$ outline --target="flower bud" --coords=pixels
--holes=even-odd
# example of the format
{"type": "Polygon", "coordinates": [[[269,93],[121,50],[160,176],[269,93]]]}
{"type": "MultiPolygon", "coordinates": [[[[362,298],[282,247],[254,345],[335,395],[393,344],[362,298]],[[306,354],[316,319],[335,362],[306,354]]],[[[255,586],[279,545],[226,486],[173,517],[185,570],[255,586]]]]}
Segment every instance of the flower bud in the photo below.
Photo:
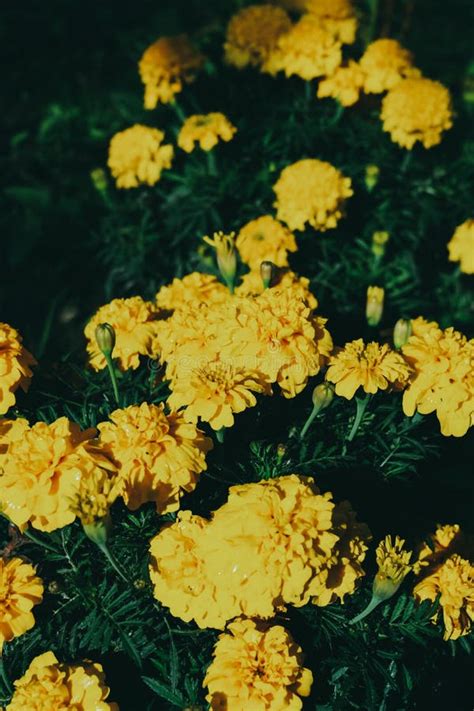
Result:
{"type": "Polygon", "coordinates": [[[97,545],[101,547],[105,546],[111,529],[111,520],[110,515],[107,515],[101,519],[97,519],[93,522],[89,523],[82,521],[83,529],[87,537],[97,545]]]}
{"type": "Polygon", "coordinates": [[[470,105],[474,105],[474,60],[469,65],[463,81],[463,99],[466,104],[470,105]]]}
{"type": "Polygon", "coordinates": [[[96,168],[90,172],[90,177],[95,189],[100,193],[104,193],[107,189],[108,185],[107,177],[105,171],[101,168],[96,168]]]}
{"type": "Polygon", "coordinates": [[[110,324],[106,323],[102,323],[97,326],[95,330],[95,336],[97,344],[100,350],[104,355],[109,356],[111,355],[115,346],[116,339],[115,332],[114,328],[110,324]]]}
{"type": "Polygon", "coordinates": [[[205,242],[215,249],[218,268],[223,278],[232,292],[237,269],[237,253],[235,247],[235,233],[225,234],[221,231],[214,233],[212,240],[207,235],[203,238],[205,242]]]}
{"type": "Polygon", "coordinates": [[[383,314],[384,298],[384,289],[376,286],[369,286],[367,290],[366,315],[367,323],[371,326],[377,326],[380,322],[383,314]]]}
{"type": "Polygon", "coordinates": [[[379,166],[372,164],[366,166],[365,177],[365,184],[368,191],[371,192],[378,182],[380,171],[379,166]]]}
{"type": "Polygon", "coordinates": [[[278,460],[281,461],[285,455],[287,450],[287,448],[285,444],[281,443],[279,443],[277,447],[277,452],[276,452],[278,460]]]}
{"type": "Polygon", "coordinates": [[[313,391],[312,396],[312,401],[315,408],[318,408],[318,412],[324,409],[330,405],[334,397],[334,388],[332,384],[328,382],[323,382],[316,386],[313,391]]]}
{"type": "Polygon", "coordinates": [[[411,335],[412,331],[412,324],[410,319],[399,319],[396,323],[393,330],[393,342],[396,349],[402,348],[407,342],[411,335]]]}
{"type": "Polygon", "coordinates": [[[266,289],[272,286],[272,284],[275,272],[275,265],[270,261],[262,261],[260,267],[260,272],[264,287],[266,289]]]}
{"type": "Polygon", "coordinates": [[[390,233],[386,231],[377,231],[373,233],[372,240],[372,247],[371,245],[372,252],[376,257],[380,259],[384,256],[386,250],[386,246],[388,242],[390,237],[390,233]]]}

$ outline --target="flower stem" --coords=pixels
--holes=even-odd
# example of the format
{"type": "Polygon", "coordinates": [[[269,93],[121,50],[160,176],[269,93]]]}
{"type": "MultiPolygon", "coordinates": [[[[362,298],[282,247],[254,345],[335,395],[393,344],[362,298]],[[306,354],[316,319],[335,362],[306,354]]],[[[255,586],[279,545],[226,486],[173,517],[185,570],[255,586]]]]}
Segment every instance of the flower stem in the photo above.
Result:
{"type": "Polygon", "coordinates": [[[222,444],[224,442],[225,432],[225,427],[223,427],[216,431],[216,438],[218,442],[222,444]]]}
{"type": "Polygon", "coordinates": [[[320,410],[319,406],[315,405],[306,421],[304,426],[301,431],[300,435],[300,439],[303,439],[312,423],[318,414],[320,410]]]}
{"type": "Polygon", "coordinates": [[[170,105],[174,110],[178,118],[183,122],[186,120],[186,115],[175,98],[174,100],[170,102],[170,105]]]}
{"type": "Polygon", "coordinates": [[[370,399],[370,395],[368,393],[365,397],[361,398],[356,397],[356,405],[357,407],[355,419],[350,432],[347,439],[350,443],[354,438],[358,430],[360,425],[367,406],[370,399]]]}
{"type": "Polygon", "coordinates": [[[349,624],[353,625],[360,621],[370,614],[383,600],[382,598],[373,595],[369,603],[363,611],[358,615],[351,620],[350,620],[349,624]]]}
{"type": "Polygon", "coordinates": [[[114,570],[115,570],[122,580],[128,583],[128,580],[118,565],[114,557],[108,547],[106,543],[97,543],[98,546],[103,553],[114,570]]]}
{"type": "Polygon", "coordinates": [[[114,394],[115,400],[118,406],[120,406],[120,401],[116,374],[112,358],[110,354],[104,354],[105,357],[114,394]]]}
{"type": "Polygon", "coordinates": [[[308,104],[310,100],[312,95],[312,82],[308,79],[305,83],[305,98],[308,104]]]}
{"type": "Polygon", "coordinates": [[[214,152],[213,150],[209,150],[208,152],[207,150],[207,161],[208,171],[209,175],[214,176],[218,175],[217,174],[217,166],[215,157],[214,152]]]}

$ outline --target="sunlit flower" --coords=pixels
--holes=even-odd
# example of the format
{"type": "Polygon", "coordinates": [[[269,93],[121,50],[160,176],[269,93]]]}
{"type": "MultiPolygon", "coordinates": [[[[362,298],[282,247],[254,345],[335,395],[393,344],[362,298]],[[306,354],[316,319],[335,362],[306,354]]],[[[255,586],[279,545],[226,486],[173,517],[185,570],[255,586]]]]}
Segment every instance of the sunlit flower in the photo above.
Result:
{"type": "Polygon", "coordinates": [[[381,93],[391,89],[403,79],[409,77],[420,77],[420,71],[413,66],[413,58],[411,53],[403,47],[395,39],[381,38],[369,44],[360,60],[360,67],[365,75],[364,88],[365,93],[381,93]]]}
{"type": "Polygon", "coordinates": [[[33,527],[49,532],[73,522],[75,515],[69,507],[77,494],[82,477],[97,476],[97,469],[114,470],[112,463],[89,441],[94,434],[94,430],[81,431],[79,426],[62,417],[50,425],[43,422],[38,422],[25,432],[22,437],[9,445],[0,476],[0,509],[17,527],[24,528],[29,521],[33,527]]]}
{"type": "Polygon", "coordinates": [[[283,70],[287,77],[295,75],[307,80],[332,74],[342,61],[341,45],[330,31],[325,28],[318,18],[310,14],[305,14],[285,33],[280,36],[276,48],[272,51],[264,65],[263,70],[273,74],[283,70]]]}
{"type": "Polygon", "coordinates": [[[417,141],[421,142],[426,149],[441,143],[442,132],[452,127],[452,113],[450,92],[441,83],[424,78],[410,78],[399,82],[388,93],[384,98],[382,104],[381,119],[383,123],[383,130],[389,132],[392,140],[404,148],[411,149],[417,141]]]}
{"type": "Polygon", "coordinates": [[[46,711],[72,709],[79,711],[118,711],[118,705],[112,702],[108,702],[109,690],[105,683],[105,678],[102,666],[97,663],[86,662],[75,665],[60,664],[53,652],[49,651],[34,658],[24,675],[14,683],[14,692],[11,702],[6,706],[6,711],[46,711]]]}
{"type": "Polygon", "coordinates": [[[420,559],[428,564],[428,568],[423,572],[420,580],[414,588],[413,593],[418,600],[430,600],[434,602],[439,597],[439,611],[434,615],[433,623],[442,615],[445,630],[444,635],[445,640],[454,640],[462,636],[469,634],[474,620],[474,573],[472,540],[463,537],[458,525],[439,526],[433,537],[431,546],[425,543],[420,551],[420,559]]]}
{"type": "Polygon", "coordinates": [[[474,274],[474,219],[469,219],[457,227],[451,239],[448,244],[449,260],[460,263],[460,270],[467,274],[474,274]]]}
{"type": "Polygon", "coordinates": [[[113,411],[109,416],[111,421],[98,424],[101,447],[114,461],[118,469],[118,474],[123,486],[123,496],[126,503],[133,510],[149,500],[155,502],[158,512],[162,514],[177,510],[182,492],[191,491],[195,488],[200,472],[206,469],[205,455],[212,447],[212,441],[193,425],[186,422],[182,413],[165,414],[163,405],[151,405],[144,403],[113,411]]]}
{"type": "Polygon", "coordinates": [[[253,5],[242,8],[232,17],[227,27],[226,38],[224,46],[226,62],[240,69],[248,65],[261,66],[268,58],[271,52],[275,47],[280,36],[289,30],[292,23],[286,12],[282,9],[269,4],[253,5]]]}
{"type": "Polygon", "coordinates": [[[403,410],[406,415],[412,416],[416,410],[422,414],[436,413],[441,426],[441,433],[446,436],[463,436],[474,423],[474,339],[469,340],[462,334],[452,328],[441,330],[436,322],[427,322],[421,317],[412,321],[412,334],[402,349],[403,356],[414,372],[403,397],[403,410]]]}
{"type": "Polygon", "coordinates": [[[216,304],[221,303],[229,298],[229,290],[215,276],[198,272],[194,272],[181,278],[174,278],[172,282],[168,285],[162,286],[156,295],[156,300],[157,306],[161,309],[172,311],[179,310],[194,311],[198,305],[203,303],[212,304],[216,304]]]}
{"type": "Polygon", "coordinates": [[[0,614],[1,618],[0,631],[0,654],[5,643],[23,634],[34,626],[35,620],[31,609],[43,600],[43,584],[32,565],[24,562],[19,558],[14,558],[7,560],[0,558],[0,614]]]}
{"type": "Polygon", "coordinates": [[[27,420],[23,418],[12,419],[2,418],[0,420],[0,471],[8,453],[9,448],[12,443],[21,439],[26,431],[29,429],[29,424],[27,420]]]}
{"type": "Polygon", "coordinates": [[[383,598],[388,598],[392,596],[400,586],[405,578],[410,572],[419,570],[419,564],[411,562],[413,552],[405,548],[405,541],[397,535],[394,541],[389,534],[378,545],[376,551],[376,560],[378,569],[374,582],[374,593],[383,598]]]}
{"type": "Polygon", "coordinates": [[[32,355],[24,348],[20,334],[13,328],[5,323],[0,323],[0,414],[4,414],[15,404],[16,400],[14,393],[20,387],[26,392],[29,386],[32,374],[30,366],[36,365],[36,362],[32,355]]]}
{"type": "Polygon", "coordinates": [[[351,400],[360,386],[367,393],[375,393],[379,390],[386,390],[390,387],[400,387],[406,384],[410,373],[410,369],[400,354],[394,351],[386,344],[381,345],[374,342],[365,344],[361,338],[348,343],[331,357],[326,375],[327,380],[335,384],[335,393],[351,400]]]}
{"type": "Polygon", "coordinates": [[[343,44],[352,44],[355,40],[357,28],[357,18],[351,0],[305,0],[305,10],[315,16],[324,28],[330,32],[343,44]]]}
{"type": "Polygon", "coordinates": [[[200,419],[208,422],[213,429],[218,430],[224,427],[231,427],[234,423],[234,414],[241,412],[249,407],[253,407],[257,402],[255,394],[271,394],[270,385],[258,371],[237,367],[225,362],[211,362],[204,366],[190,371],[188,378],[179,378],[173,382],[171,395],[168,400],[168,405],[175,410],[185,407],[184,417],[187,422],[195,423],[200,419]]]}
{"type": "MultiPolygon", "coordinates": [[[[274,271],[272,282],[269,288],[282,289],[289,289],[296,300],[302,300],[313,310],[317,308],[318,302],[315,296],[310,290],[309,286],[310,282],[306,277],[300,277],[289,269],[281,268],[274,271]]],[[[264,290],[264,286],[260,270],[255,269],[242,276],[240,285],[236,289],[236,294],[243,296],[260,295],[264,290]]]]}
{"type": "Polygon", "coordinates": [[[146,109],[154,109],[158,103],[168,103],[174,100],[176,94],[181,92],[184,83],[190,83],[194,78],[196,73],[202,66],[204,62],[204,56],[194,48],[189,39],[184,33],[180,35],[160,38],[146,49],[139,62],[139,71],[142,82],[145,86],[144,105],[146,109]]]}
{"type": "Polygon", "coordinates": [[[291,231],[270,215],[265,215],[249,222],[240,229],[236,242],[236,246],[242,260],[252,269],[259,269],[262,261],[269,261],[279,267],[288,266],[288,252],[295,252],[297,248],[295,238],[291,231]]]}
{"type": "Polygon", "coordinates": [[[106,359],[98,347],[95,332],[98,325],[104,323],[110,324],[115,332],[116,341],[112,356],[116,359],[121,370],[138,369],[140,362],[140,355],[151,355],[151,343],[157,329],[157,309],[152,303],[144,301],[141,297],[136,296],[126,299],[114,299],[110,303],[100,307],[88,323],[84,331],[87,342],[87,351],[89,355],[89,363],[94,370],[100,370],[106,367],[106,359]]]}
{"type": "Polygon", "coordinates": [[[226,709],[230,711],[240,711],[244,709],[272,709],[276,711],[297,711],[302,708],[301,696],[309,696],[313,679],[312,671],[302,666],[302,650],[293,640],[289,633],[280,625],[270,625],[243,619],[230,624],[225,633],[221,634],[214,648],[213,661],[207,670],[203,685],[208,688],[207,700],[211,709],[226,709]]]}
{"type": "Polygon", "coordinates": [[[316,229],[322,231],[336,227],[339,220],[343,214],[344,201],[353,194],[350,178],[346,178],[340,171],[329,163],[314,159],[304,159],[288,166],[282,171],[278,180],[273,187],[276,197],[277,217],[288,225],[291,230],[303,230],[307,222],[316,229]]]}
{"type": "Polygon", "coordinates": [[[322,98],[331,97],[338,100],[341,105],[345,107],[351,106],[358,101],[364,82],[364,73],[357,62],[350,60],[346,66],[342,65],[336,68],[333,74],[322,79],[318,86],[317,97],[322,98]]]}
{"type": "Polygon", "coordinates": [[[203,151],[209,151],[217,145],[220,140],[227,142],[232,139],[237,130],[225,115],[221,113],[216,112],[203,115],[193,115],[186,119],[179,132],[178,137],[178,146],[188,153],[192,152],[197,143],[203,151]]]}
{"type": "Polygon", "coordinates": [[[135,124],[129,128],[115,134],[110,141],[109,150],[108,165],[115,179],[118,188],[133,188],[143,184],[152,186],[159,181],[163,170],[171,167],[174,150],[171,144],[162,144],[164,133],[160,130],[139,124],[135,124]]]}

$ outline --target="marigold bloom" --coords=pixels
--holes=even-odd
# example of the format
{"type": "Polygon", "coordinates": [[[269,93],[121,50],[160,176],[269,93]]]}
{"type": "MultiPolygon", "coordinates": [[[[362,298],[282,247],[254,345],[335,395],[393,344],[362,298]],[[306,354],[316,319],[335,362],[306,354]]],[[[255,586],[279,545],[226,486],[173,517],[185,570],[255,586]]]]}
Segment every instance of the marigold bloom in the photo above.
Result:
{"type": "Polygon", "coordinates": [[[231,19],[228,25],[224,47],[226,62],[240,69],[249,65],[260,66],[267,60],[271,52],[276,46],[279,37],[290,29],[292,23],[286,12],[281,8],[268,4],[247,6],[238,11],[231,19]]]}
{"type": "Polygon", "coordinates": [[[140,362],[140,355],[150,356],[152,340],[157,331],[157,310],[153,304],[145,301],[139,295],[126,299],[114,299],[110,303],[100,307],[85,327],[84,333],[87,340],[87,350],[91,367],[97,371],[105,368],[107,364],[103,353],[99,350],[96,340],[95,330],[98,325],[104,323],[110,324],[115,330],[116,341],[112,356],[116,359],[121,370],[138,369],[140,362]]]}
{"type": "Polygon", "coordinates": [[[23,435],[29,428],[29,424],[27,420],[23,418],[12,419],[2,418],[0,421],[0,471],[8,453],[9,447],[12,443],[21,439],[23,435]]]}
{"type": "Polygon", "coordinates": [[[163,404],[158,406],[142,403],[113,411],[110,416],[111,422],[105,422],[98,425],[101,448],[112,458],[118,469],[118,474],[123,486],[123,496],[126,503],[133,511],[145,502],[154,501],[160,514],[176,511],[179,507],[181,492],[194,490],[200,473],[206,469],[205,455],[212,447],[212,441],[193,425],[186,422],[182,413],[165,414],[163,404]]]}
{"type": "Polygon", "coordinates": [[[215,431],[225,427],[231,427],[234,423],[234,413],[238,413],[255,405],[257,401],[254,393],[271,394],[270,385],[258,371],[237,367],[225,362],[211,362],[207,365],[191,371],[188,379],[178,379],[174,381],[168,403],[171,408],[177,410],[185,406],[184,419],[188,422],[195,423],[200,419],[208,422],[215,431]]]}
{"type": "Polygon", "coordinates": [[[0,614],[1,618],[0,629],[0,654],[5,643],[23,634],[34,626],[35,620],[31,609],[42,601],[43,593],[43,582],[37,575],[32,565],[24,562],[19,558],[13,558],[8,561],[0,558],[0,614]]]}
{"type": "Polygon", "coordinates": [[[297,246],[293,233],[270,215],[264,215],[249,222],[240,229],[236,242],[236,246],[242,260],[252,269],[259,270],[262,261],[269,261],[279,267],[288,266],[288,252],[297,252],[297,246]]]}
{"type": "Polygon", "coordinates": [[[360,386],[367,393],[375,393],[379,390],[386,390],[390,387],[402,387],[407,383],[410,373],[410,368],[400,354],[394,351],[386,344],[381,345],[375,342],[365,344],[361,338],[348,343],[331,357],[326,375],[327,380],[335,384],[335,393],[351,400],[360,386]]]}
{"type": "Polygon", "coordinates": [[[464,538],[458,525],[440,526],[432,537],[432,547],[425,543],[422,547],[419,558],[429,565],[421,578],[414,588],[413,593],[418,600],[429,600],[434,601],[439,597],[440,610],[433,616],[433,623],[442,615],[445,629],[444,640],[454,639],[469,634],[474,620],[474,571],[472,541],[464,538]]]}
{"type": "Polygon", "coordinates": [[[316,17],[323,27],[334,35],[334,37],[344,44],[352,44],[355,40],[357,28],[357,20],[351,0],[306,0],[305,5],[305,10],[309,13],[316,17]]]}
{"type": "Polygon", "coordinates": [[[59,663],[55,655],[50,651],[35,657],[24,675],[14,683],[15,690],[11,701],[5,711],[52,711],[52,709],[73,709],[79,711],[118,711],[118,705],[112,702],[108,702],[109,690],[105,683],[105,678],[102,666],[97,663],[86,662],[75,665],[68,665],[59,663]]]}
{"type": "Polygon", "coordinates": [[[49,425],[43,422],[38,422],[25,432],[22,437],[9,445],[0,476],[0,506],[4,514],[18,527],[23,528],[29,521],[33,527],[49,532],[73,522],[75,516],[70,507],[78,491],[82,478],[97,476],[97,468],[112,472],[114,467],[93,444],[88,442],[94,434],[94,430],[81,431],[78,425],[70,422],[64,416],[49,425]]]}
{"type": "Polygon", "coordinates": [[[413,66],[413,55],[396,40],[385,38],[381,38],[369,44],[361,58],[359,64],[365,76],[364,89],[365,93],[381,93],[391,89],[404,78],[420,76],[420,71],[413,66]]]}
{"type": "Polygon", "coordinates": [[[216,112],[203,115],[192,115],[186,119],[179,132],[177,141],[179,147],[188,153],[192,152],[197,143],[203,151],[209,151],[217,145],[220,139],[228,143],[232,139],[237,130],[225,115],[221,113],[216,112]]]}
{"type": "Polygon", "coordinates": [[[13,328],[5,323],[0,323],[0,414],[4,414],[15,404],[16,400],[14,393],[20,387],[26,392],[29,386],[32,374],[30,366],[36,365],[36,361],[30,353],[24,348],[20,334],[13,328]]]}
{"type": "Polygon", "coordinates": [[[139,62],[139,71],[142,82],[145,86],[144,105],[146,109],[154,109],[158,103],[168,103],[173,101],[176,94],[182,91],[183,84],[191,82],[194,78],[196,73],[202,66],[205,59],[203,55],[194,48],[189,39],[184,33],[180,35],[160,38],[146,49],[139,62]]]}
{"type": "Polygon", "coordinates": [[[270,708],[276,711],[297,711],[302,708],[301,696],[309,696],[313,679],[312,672],[302,666],[302,650],[293,640],[285,628],[279,625],[258,624],[254,621],[242,619],[231,623],[224,634],[220,635],[214,649],[213,660],[206,673],[203,686],[208,688],[207,700],[212,710],[225,708],[229,711],[240,711],[244,709],[265,709],[270,708]]]}
{"type": "Polygon", "coordinates": [[[350,178],[345,178],[340,171],[329,163],[314,159],[304,159],[290,165],[283,169],[278,180],[273,187],[277,199],[274,204],[277,209],[277,218],[286,223],[291,230],[303,230],[307,222],[318,230],[323,231],[337,227],[338,220],[342,217],[345,199],[353,194],[350,178]]]}
{"type": "Polygon", "coordinates": [[[389,132],[392,140],[404,148],[411,149],[417,141],[421,142],[425,148],[429,148],[440,143],[443,131],[452,127],[452,117],[451,100],[449,90],[440,83],[424,78],[410,78],[402,80],[392,88],[384,98],[382,104],[381,119],[383,123],[383,130],[389,132]]]}
{"type": "Polygon", "coordinates": [[[460,262],[460,270],[467,274],[474,274],[474,219],[469,219],[457,227],[448,245],[449,256],[449,260],[455,262],[460,262]]]}
{"type": "MultiPolygon", "coordinates": [[[[316,298],[309,288],[309,279],[305,277],[300,277],[294,272],[289,269],[280,268],[275,270],[271,286],[268,288],[283,289],[290,289],[295,299],[302,300],[313,310],[317,308],[318,302],[316,298]]],[[[264,287],[260,269],[250,271],[242,277],[240,285],[236,289],[236,294],[243,296],[255,296],[263,293],[264,287]]]]}
{"type": "Polygon", "coordinates": [[[394,594],[410,571],[417,571],[420,566],[416,563],[410,563],[413,552],[404,548],[405,540],[396,535],[394,542],[389,534],[378,545],[376,551],[376,558],[378,569],[374,583],[374,593],[383,599],[389,598],[394,594]]]}
{"type": "Polygon", "coordinates": [[[346,66],[337,67],[331,75],[324,78],[319,84],[317,94],[318,98],[322,98],[331,97],[338,100],[341,105],[345,107],[351,106],[358,101],[364,82],[364,73],[357,62],[350,60],[346,66]]]}
{"type": "Polygon", "coordinates": [[[229,297],[229,290],[213,275],[197,272],[193,272],[179,279],[175,277],[169,285],[162,286],[156,295],[156,302],[159,309],[170,311],[180,310],[189,312],[195,309],[199,305],[204,303],[211,304],[218,304],[226,301],[229,297]]]}
{"type": "Polygon", "coordinates": [[[137,187],[141,184],[154,185],[159,181],[163,170],[171,167],[174,150],[172,145],[168,144],[163,145],[164,133],[160,130],[139,124],[134,125],[115,134],[110,141],[109,150],[108,165],[115,179],[118,188],[132,188],[137,187]]]}
{"type": "Polygon", "coordinates": [[[286,33],[282,34],[278,41],[277,46],[269,56],[263,67],[264,71],[275,74],[279,71],[284,71],[287,77],[295,75],[307,80],[332,74],[341,63],[341,45],[330,31],[325,28],[318,18],[310,14],[305,14],[286,33]]]}
{"type": "Polygon", "coordinates": [[[441,433],[446,436],[463,436],[474,423],[474,339],[469,340],[462,334],[452,328],[441,330],[436,322],[427,322],[421,317],[412,321],[412,334],[402,349],[403,356],[414,372],[403,397],[403,410],[406,415],[412,416],[416,410],[422,414],[436,413],[441,426],[441,433]]]}

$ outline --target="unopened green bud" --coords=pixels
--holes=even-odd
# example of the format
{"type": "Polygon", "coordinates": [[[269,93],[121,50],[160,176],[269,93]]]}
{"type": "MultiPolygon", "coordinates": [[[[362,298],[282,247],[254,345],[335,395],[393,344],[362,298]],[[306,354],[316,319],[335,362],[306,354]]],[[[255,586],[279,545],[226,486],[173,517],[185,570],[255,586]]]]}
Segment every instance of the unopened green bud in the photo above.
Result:
{"type": "Polygon", "coordinates": [[[285,455],[287,450],[286,444],[280,443],[277,446],[277,452],[276,452],[278,460],[281,461],[285,455]]]}
{"type": "Polygon", "coordinates": [[[235,233],[225,234],[221,231],[214,233],[212,239],[206,235],[203,239],[206,243],[215,249],[218,268],[224,280],[227,284],[231,292],[233,293],[237,267],[237,254],[235,246],[235,233]]]}
{"type": "Polygon", "coordinates": [[[465,103],[469,105],[474,105],[474,61],[471,61],[466,72],[463,83],[463,98],[465,103]]]}
{"type": "Polygon", "coordinates": [[[396,349],[402,348],[408,341],[412,333],[412,324],[410,319],[399,319],[396,323],[394,327],[393,334],[393,342],[396,349]]]}
{"type": "Polygon", "coordinates": [[[115,346],[116,339],[115,332],[114,328],[110,324],[106,323],[102,323],[97,326],[95,330],[95,335],[97,344],[100,350],[104,355],[109,356],[111,355],[115,346]]]}
{"type": "Polygon", "coordinates": [[[334,388],[332,384],[328,382],[323,382],[316,386],[313,391],[312,396],[312,401],[315,408],[318,408],[318,412],[324,409],[330,405],[334,397],[334,388]]]}
{"type": "Polygon", "coordinates": [[[260,268],[260,272],[263,284],[265,289],[266,289],[272,286],[272,284],[275,272],[275,265],[270,261],[262,261],[260,268]]]}
{"type": "Polygon", "coordinates": [[[86,523],[82,522],[84,532],[90,540],[100,547],[106,545],[111,528],[111,517],[108,515],[101,519],[98,519],[92,523],[86,523]]]}
{"type": "Polygon", "coordinates": [[[366,166],[365,177],[365,183],[366,187],[369,192],[373,190],[373,188],[377,185],[379,178],[380,171],[379,166],[372,164],[366,166]]]}
{"type": "Polygon", "coordinates": [[[92,170],[90,174],[91,179],[93,184],[95,188],[98,192],[102,193],[106,191],[108,187],[108,183],[107,178],[105,171],[101,168],[97,168],[92,170]]]}
{"type": "Polygon", "coordinates": [[[372,252],[376,257],[380,259],[384,256],[386,250],[386,246],[390,238],[390,233],[386,231],[375,231],[372,236],[372,247],[371,245],[372,252]]]}
{"type": "Polygon", "coordinates": [[[384,298],[384,289],[376,286],[369,286],[367,290],[366,311],[366,315],[367,323],[371,326],[377,326],[380,322],[383,314],[384,298]]]}

